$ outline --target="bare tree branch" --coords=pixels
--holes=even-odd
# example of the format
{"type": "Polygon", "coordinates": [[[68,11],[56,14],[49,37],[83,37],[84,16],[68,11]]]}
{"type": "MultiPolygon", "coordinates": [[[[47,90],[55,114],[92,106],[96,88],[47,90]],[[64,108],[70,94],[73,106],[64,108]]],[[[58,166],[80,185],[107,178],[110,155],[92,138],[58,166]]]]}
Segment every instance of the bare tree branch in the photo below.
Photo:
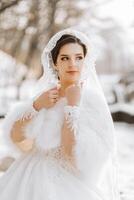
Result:
{"type": "Polygon", "coordinates": [[[5,2],[5,1],[0,2],[0,13],[4,12],[6,9],[11,7],[17,4],[20,0],[11,0],[10,2],[8,1],[5,2]]]}

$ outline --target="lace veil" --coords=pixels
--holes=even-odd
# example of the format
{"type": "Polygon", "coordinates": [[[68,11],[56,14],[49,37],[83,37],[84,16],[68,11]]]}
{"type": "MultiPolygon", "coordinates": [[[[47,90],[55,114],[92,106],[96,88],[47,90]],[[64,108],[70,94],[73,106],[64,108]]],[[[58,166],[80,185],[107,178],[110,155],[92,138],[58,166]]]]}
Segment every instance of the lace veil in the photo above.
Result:
{"type": "Polygon", "coordinates": [[[51,51],[55,46],[58,40],[65,34],[69,34],[75,36],[79,39],[80,39],[82,43],[86,45],[87,51],[86,57],[85,58],[84,67],[81,76],[80,81],[85,81],[86,83],[87,90],[87,94],[86,94],[88,98],[91,98],[92,93],[95,96],[91,100],[92,109],[88,109],[91,114],[91,119],[89,119],[89,123],[92,129],[96,131],[104,140],[108,148],[111,153],[111,161],[109,169],[110,169],[108,173],[110,173],[105,183],[107,185],[109,185],[110,190],[113,192],[112,197],[113,195],[112,199],[119,199],[117,188],[117,160],[116,151],[117,153],[116,146],[117,148],[115,134],[113,123],[109,109],[102,89],[97,76],[95,68],[96,55],[96,51],[91,39],[81,32],[69,28],[61,31],[57,33],[50,39],[48,43],[44,49],[41,57],[41,61],[43,66],[43,73],[42,77],[38,80],[35,92],[34,94],[35,94],[34,98],[36,98],[43,92],[56,86],[58,82],[58,79],[57,74],[53,66],[53,62],[51,54],[51,51]],[[110,174],[110,179],[109,177],[110,174]]]}
{"type": "Polygon", "coordinates": [[[111,185],[110,186],[110,190],[114,191],[113,192],[113,198],[111,199],[119,199],[117,188],[117,154],[116,156],[117,149],[115,134],[113,123],[109,109],[102,89],[97,76],[95,68],[96,55],[96,51],[93,44],[89,37],[88,37],[84,34],[81,32],[69,28],[61,31],[57,33],[50,39],[48,43],[44,49],[41,57],[41,61],[43,66],[43,74],[42,76],[37,83],[37,85],[35,95],[36,93],[35,98],[43,92],[57,85],[58,81],[58,78],[55,70],[53,66],[52,56],[51,55],[51,51],[55,46],[58,40],[65,34],[69,34],[75,36],[80,39],[82,43],[86,45],[87,50],[87,54],[86,54],[84,66],[81,76],[80,81],[85,81],[86,83],[87,89],[88,87],[87,94],[88,98],[90,98],[92,91],[94,95],[95,95],[91,105],[92,105],[92,110],[88,110],[91,114],[91,128],[95,129],[98,133],[104,140],[107,145],[108,148],[111,153],[111,157],[110,172],[110,180],[108,177],[106,185],[107,184],[111,185]]]}
{"type": "Polygon", "coordinates": [[[90,79],[90,86],[94,88],[94,86],[96,90],[101,91],[101,88],[99,83],[98,82],[95,70],[95,64],[96,56],[95,49],[93,45],[86,36],[86,35],[81,32],[71,29],[67,28],[69,29],[65,29],[57,33],[50,39],[48,43],[44,49],[41,57],[41,61],[43,66],[43,74],[41,78],[40,78],[38,82],[35,90],[36,92],[36,94],[40,94],[43,91],[56,85],[58,81],[56,72],[54,68],[53,67],[53,63],[51,53],[51,51],[55,46],[57,42],[62,36],[62,35],[67,34],[73,35],[80,39],[86,46],[87,48],[87,54],[85,58],[85,66],[83,71],[81,77],[80,81],[87,80],[85,79],[90,79]]]}
{"type": "Polygon", "coordinates": [[[102,88],[98,79],[95,67],[95,62],[97,57],[96,50],[91,40],[83,33],[69,28],[61,31],[57,33],[50,39],[48,43],[45,47],[41,56],[41,60],[43,67],[43,73],[42,77],[38,80],[35,89],[34,98],[36,99],[41,93],[56,86],[58,83],[58,78],[57,73],[53,66],[53,62],[51,54],[51,51],[55,46],[58,40],[65,34],[69,34],[74,36],[81,40],[81,42],[85,45],[87,49],[87,53],[84,60],[84,66],[81,75],[80,81],[87,83],[85,84],[87,89],[86,91],[87,95],[86,95],[89,99],[92,94],[93,94],[92,102],[92,114],[90,109],[91,116],[95,118],[94,124],[92,120],[92,125],[102,132],[101,136],[106,138],[103,139],[106,141],[109,150],[113,152],[113,147],[116,147],[115,143],[114,130],[113,122],[111,116],[102,88]],[[99,122],[98,124],[97,117],[102,111],[103,117],[100,116],[99,120],[100,124],[99,122]],[[107,133],[110,137],[107,139],[106,135],[106,130],[104,130],[107,126],[107,133]],[[99,112],[95,114],[95,111],[99,112]]]}

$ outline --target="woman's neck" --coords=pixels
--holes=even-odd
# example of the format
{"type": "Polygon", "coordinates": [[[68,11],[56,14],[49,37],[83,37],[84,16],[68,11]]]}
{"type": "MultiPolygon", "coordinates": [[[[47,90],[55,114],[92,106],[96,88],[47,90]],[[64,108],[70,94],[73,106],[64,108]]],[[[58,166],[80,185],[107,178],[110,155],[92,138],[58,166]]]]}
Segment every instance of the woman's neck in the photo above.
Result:
{"type": "Polygon", "coordinates": [[[72,83],[70,82],[71,83],[60,82],[59,94],[62,98],[63,97],[65,96],[65,92],[66,88],[75,83],[73,81],[72,83]]]}
{"type": "Polygon", "coordinates": [[[64,85],[61,84],[60,88],[59,89],[59,95],[62,97],[66,96],[65,95],[65,91],[68,86],[64,85]]]}

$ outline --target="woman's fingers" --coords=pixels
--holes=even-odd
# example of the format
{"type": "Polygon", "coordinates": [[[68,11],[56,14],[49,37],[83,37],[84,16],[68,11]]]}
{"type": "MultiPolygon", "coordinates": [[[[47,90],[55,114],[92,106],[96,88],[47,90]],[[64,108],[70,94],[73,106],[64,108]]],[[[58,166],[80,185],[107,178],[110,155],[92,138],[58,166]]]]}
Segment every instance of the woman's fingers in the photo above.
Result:
{"type": "Polygon", "coordinates": [[[59,97],[58,91],[56,90],[51,90],[48,95],[49,99],[51,103],[56,103],[58,101],[59,97]]]}
{"type": "Polygon", "coordinates": [[[60,92],[56,89],[52,90],[50,90],[49,93],[54,94],[58,94],[60,92]]]}
{"type": "Polygon", "coordinates": [[[49,98],[58,98],[59,96],[59,94],[57,93],[53,93],[51,92],[48,94],[49,98]]]}
{"type": "Polygon", "coordinates": [[[58,100],[58,98],[51,98],[50,101],[52,103],[56,103],[58,100]]]}
{"type": "Polygon", "coordinates": [[[49,93],[48,96],[48,98],[55,98],[59,97],[59,94],[56,93],[52,94],[54,93],[49,93]]]}
{"type": "Polygon", "coordinates": [[[50,93],[53,94],[58,94],[58,90],[51,90],[50,93]]]}
{"type": "Polygon", "coordinates": [[[57,86],[53,87],[55,88],[50,89],[50,91],[57,90],[57,86]]]}

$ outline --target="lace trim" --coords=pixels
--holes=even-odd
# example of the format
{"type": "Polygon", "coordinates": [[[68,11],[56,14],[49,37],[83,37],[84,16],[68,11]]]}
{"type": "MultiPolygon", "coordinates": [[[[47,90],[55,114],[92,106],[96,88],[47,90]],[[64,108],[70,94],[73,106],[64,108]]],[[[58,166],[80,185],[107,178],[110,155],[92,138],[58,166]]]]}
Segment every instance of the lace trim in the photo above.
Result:
{"type": "MultiPolygon", "coordinates": [[[[55,169],[55,162],[58,164],[56,165],[62,168],[62,169],[72,173],[73,175],[81,177],[79,176],[81,176],[81,172],[80,171],[77,167],[73,157],[72,158],[66,155],[65,156],[64,147],[62,145],[55,148],[52,148],[48,150],[42,150],[38,149],[35,145],[34,148],[32,150],[33,152],[38,154],[38,153],[42,155],[45,159],[46,160],[48,160],[52,168],[53,165],[54,167],[55,169]]],[[[54,176],[51,174],[50,173],[50,178],[61,178],[60,173],[58,176],[54,176]]]]}
{"type": "Polygon", "coordinates": [[[41,59],[42,64],[45,72],[47,73],[43,74],[44,80],[40,86],[40,88],[48,84],[49,86],[52,82],[55,83],[58,81],[58,76],[57,78],[56,72],[52,66],[53,66],[53,62],[51,54],[51,50],[55,47],[57,42],[61,37],[61,36],[65,34],[69,34],[74,36],[78,38],[85,44],[87,48],[87,52],[85,66],[83,71],[82,69],[82,74],[80,79],[83,81],[84,80],[88,78],[91,73],[92,70],[94,70],[97,53],[91,38],[89,38],[89,34],[87,38],[87,36],[81,32],[68,28],[56,33],[51,39],[50,39],[48,43],[45,47],[42,54],[41,59]]]}
{"type": "Polygon", "coordinates": [[[78,122],[80,114],[79,107],[77,106],[70,106],[68,105],[64,107],[65,118],[67,123],[69,129],[70,128],[73,132],[74,130],[74,135],[76,136],[78,132],[78,122]]]}

